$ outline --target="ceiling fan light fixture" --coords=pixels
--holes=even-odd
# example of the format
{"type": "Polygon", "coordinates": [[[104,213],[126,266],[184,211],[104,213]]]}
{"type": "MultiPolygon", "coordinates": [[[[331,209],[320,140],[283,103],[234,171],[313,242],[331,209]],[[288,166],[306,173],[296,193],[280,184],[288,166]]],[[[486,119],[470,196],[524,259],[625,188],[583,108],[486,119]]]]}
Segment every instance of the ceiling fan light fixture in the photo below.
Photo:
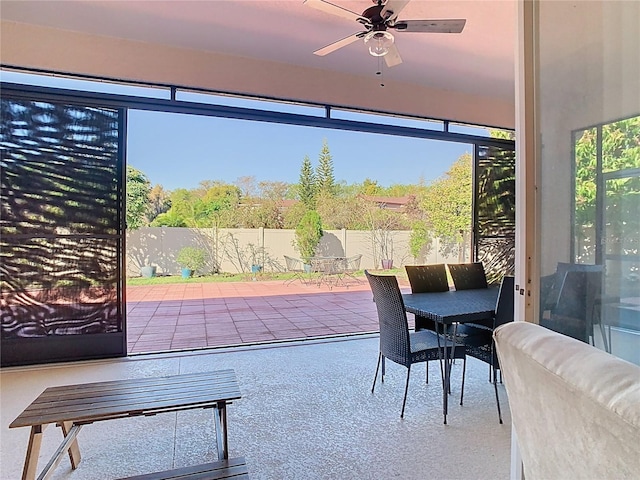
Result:
{"type": "Polygon", "coordinates": [[[373,56],[379,57],[386,55],[394,42],[394,38],[392,34],[386,31],[370,31],[364,38],[364,42],[369,48],[369,53],[373,56]]]}

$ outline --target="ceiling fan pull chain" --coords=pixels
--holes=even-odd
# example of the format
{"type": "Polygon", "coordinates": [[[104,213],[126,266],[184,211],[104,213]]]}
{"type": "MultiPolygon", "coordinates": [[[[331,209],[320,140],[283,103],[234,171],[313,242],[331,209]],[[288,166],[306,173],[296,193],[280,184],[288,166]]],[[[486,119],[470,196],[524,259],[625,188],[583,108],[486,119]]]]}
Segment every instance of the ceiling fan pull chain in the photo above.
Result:
{"type": "Polygon", "coordinates": [[[384,87],[385,86],[384,81],[384,76],[383,69],[384,67],[382,59],[384,57],[377,57],[378,65],[378,69],[376,73],[376,75],[380,75],[380,87],[384,87]]]}

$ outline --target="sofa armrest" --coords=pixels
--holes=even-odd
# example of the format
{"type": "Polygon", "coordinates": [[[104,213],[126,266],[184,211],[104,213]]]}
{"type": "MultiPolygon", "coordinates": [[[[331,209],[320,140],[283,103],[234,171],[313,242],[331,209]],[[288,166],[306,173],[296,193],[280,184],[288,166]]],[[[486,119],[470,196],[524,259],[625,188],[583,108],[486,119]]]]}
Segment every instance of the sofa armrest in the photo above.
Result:
{"type": "Polygon", "coordinates": [[[640,466],[640,367],[613,356],[586,344],[531,323],[516,322],[497,327],[494,337],[511,410],[513,425],[518,438],[527,480],[544,479],[637,478],[640,466]]]}

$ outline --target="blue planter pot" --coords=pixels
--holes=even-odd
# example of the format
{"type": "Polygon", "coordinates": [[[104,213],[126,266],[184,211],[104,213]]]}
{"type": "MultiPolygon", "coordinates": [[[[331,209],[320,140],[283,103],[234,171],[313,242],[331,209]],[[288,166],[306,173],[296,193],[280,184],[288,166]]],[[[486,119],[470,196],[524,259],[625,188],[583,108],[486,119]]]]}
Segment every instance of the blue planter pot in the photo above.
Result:
{"type": "Polygon", "coordinates": [[[145,278],[151,278],[156,276],[156,266],[142,266],[140,270],[141,276],[145,278]]]}
{"type": "Polygon", "coordinates": [[[258,273],[262,271],[262,266],[260,265],[252,265],[251,268],[251,272],[255,274],[256,273],[258,273]]]}
{"type": "Polygon", "coordinates": [[[182,278],[189,278],[193,275],[193,271],[192,270],[187,268],[183,268],[182,271],[182,278]]]}

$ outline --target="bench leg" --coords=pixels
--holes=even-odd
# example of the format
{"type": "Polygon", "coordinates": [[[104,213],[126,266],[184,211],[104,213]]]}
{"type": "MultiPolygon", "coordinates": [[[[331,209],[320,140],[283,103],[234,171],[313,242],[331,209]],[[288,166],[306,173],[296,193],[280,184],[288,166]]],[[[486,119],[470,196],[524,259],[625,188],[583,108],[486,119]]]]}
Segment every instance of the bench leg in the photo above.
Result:
{"type": "Polygon", "coordinates": [[[33,425],[31,429],[22,476],[22,480],[34,480],[36,475],[38,461],[42,439],[42,434],[45,426],[39,425],[33,425]]]}
{"type": "Polygon", "coordinates": [[[229,458],[228,445],[227,419],[226,412],[226,402],[218,402],[216,407],[214,410],[214,418],[216,434],[218,454],[218,460],[227,459],[229,458]]]}
{"type": "MultiPolygon", "coordinates": [[[[81,460],[81,456],[77,440],[76,438],[71,444],[68,451],[69,456],[72,469],[75,470],[79,464],[81,460]]],[[[60,426],[65,437],[68,435],[70,430],[73,425],[73,422],[63,422],[58,426],[60,426]]]]}
{"type": "Polygon", "coordinates": [[[82,427],[82,425],[73,424],[69,430],[63,441],[57,449],[51,459],[44,468],[38,477],[38,480],[46,480],[51,476],[55,468],[61,460],[64,453],[70,450],[72,445],[76,440],[77,435],[82,427]]]}

